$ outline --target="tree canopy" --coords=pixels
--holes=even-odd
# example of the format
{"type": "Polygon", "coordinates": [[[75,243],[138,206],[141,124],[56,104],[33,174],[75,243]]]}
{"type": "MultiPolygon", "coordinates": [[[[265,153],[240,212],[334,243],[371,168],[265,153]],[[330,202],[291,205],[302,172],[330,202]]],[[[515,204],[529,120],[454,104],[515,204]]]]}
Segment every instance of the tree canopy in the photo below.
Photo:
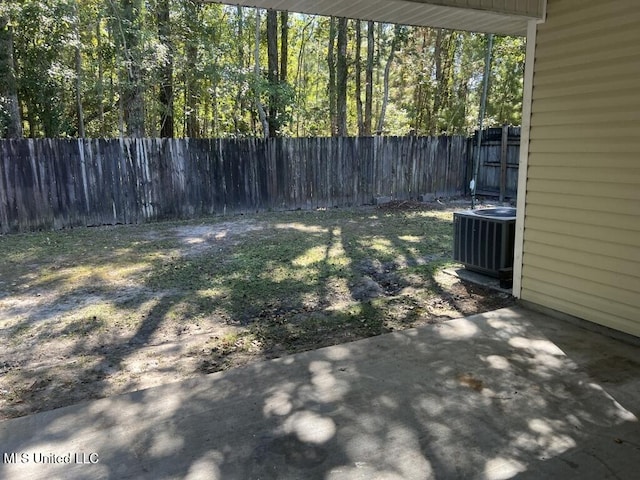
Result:
{"type": "MultiPolygon", "coordinates": [[[[486,43],[483,34],[269,11],[186,0],[18,0],[0,3],[0,137],[99,137],[132,136],[205,138],[210,137],[467,134],[476,126],[486,43]]],[[[525,40],[519,37],[495,37],[486,124],[520,124],[525,40]]]]}

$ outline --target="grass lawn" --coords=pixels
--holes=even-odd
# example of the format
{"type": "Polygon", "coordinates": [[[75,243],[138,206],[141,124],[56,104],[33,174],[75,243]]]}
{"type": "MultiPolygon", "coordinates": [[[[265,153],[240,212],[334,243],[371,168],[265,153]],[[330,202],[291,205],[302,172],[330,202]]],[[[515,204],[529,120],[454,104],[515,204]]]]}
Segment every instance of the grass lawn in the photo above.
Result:
{"type": "Polygon", "coordinates": [[[431,323],[504,306],[510,299],[464,283],[441,272],[450,262],[452,239],[452,211],[396,207],[347,209],[306,212],[271,213],[130,226],[83,228],[65,231],[1,236],[0,298],[0,418],[8,418],[66,405],[90,398],[104,397],[242,365],[250,362],[431,323]]]}

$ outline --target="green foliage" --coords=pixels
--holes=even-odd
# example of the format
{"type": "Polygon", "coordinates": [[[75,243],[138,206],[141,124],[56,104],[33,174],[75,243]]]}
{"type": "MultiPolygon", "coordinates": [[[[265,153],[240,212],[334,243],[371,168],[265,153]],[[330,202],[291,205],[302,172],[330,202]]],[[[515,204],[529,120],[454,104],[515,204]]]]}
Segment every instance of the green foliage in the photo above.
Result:
{"type": "Polygon", "coordinates": [[[488,106],[488,123],[495,125],[508,124],[519,125],[521,121],[525,52],[526,50],[526,41],[522,38],[496,37],[493,53],[494,57],[492,66],[489,101],[488,106]]]}
{"type": "Polygon", "coordinates": [[[42,135],[52,137],[66,136],[74,133],[68,130],[72,127],[70,119],[65,111],[66,99],[71,99],[70,81],[74,77],[69,49],[72,39],[72,10],[69,1],[41,0],[20,2],[20,8],[15,10],[14,25],[14,43],[19,97],[22,101],[27,117],[32,128],[30,132],[33,136],[42,135]]]}
{"type": "MultiPolygon", "coordinates": [[[[78,116],[75,100],[77,75],[81,76],[80,89],[87,136],[117,136],[135,120],[134,107],[138,99],[145,135],[157,136],[164,106],[158,98],[170,65],[175,136],[240,137],[262,135],[255,100],[276,105],[278,134],[288,136],[325,136],[331,133],[328,87],[327,49],[329,42],[329,18],[298,14],[289,14],[287,82],[267,82],[266,22],[254,10],[188,0],[168,0],[169,12],[168,38],[159,38],[158,0],[19,0],[0,4],[0,15],[9,16],[14,27],[14,54],[25,135],[55,137],[77,136],[78,116]],[[257,79],[253,72],[254,26],[261,20],[260,60],[262,75],[257,79]],[[81,67],[79,72],[75,62],[76,48],[81,47],[81,67]]],[[[483,35],[422,27],[376,24],[372,106],[374,126],[381,114],[384,68],[394,41],[397,49],[391,68],[385,134],[456,134],[472,132],[477,121],[485,45],[483,35]]],[[[520,123],[525,43],[523,38],[496,37],[486,124],[520,123]]],[[[351,136],[357,133],[355,86],[355,22],[347,22],[347,131],[351,136]]],[[[362,93],[364,89],[367,43],[365,24],[360,48],[362,93]]],[[[7,121],[0,104],[0,129],[7,121]]]]}

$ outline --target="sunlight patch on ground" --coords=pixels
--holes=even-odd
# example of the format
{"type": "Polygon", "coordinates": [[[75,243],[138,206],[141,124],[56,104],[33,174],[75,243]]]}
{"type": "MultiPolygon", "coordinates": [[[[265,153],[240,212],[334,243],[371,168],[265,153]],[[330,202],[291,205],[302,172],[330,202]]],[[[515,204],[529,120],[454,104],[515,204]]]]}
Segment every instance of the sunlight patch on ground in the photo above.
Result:
{"type": "Polygon", "coordinates": [[[406,242],[413,243],[418,243],[422,241],[423,241],[423,237],[412,235],[405,235],[401,236],[398,236],[399,239],[406,242]]]}
{"type": "Polygon", "coordinates": [[[316,225],[307,225],[300,223],[279,223],[274,226],[277,229],[290,229],[302,232],[309,233],[327,233],[330,229],[316,225]]]}
{"type": "Polygon", "coordinates": [[[291,261],[292,265],[296,267],[307,267],[316,263],[321,262],[325,260],[327,248],[326,245],[318,245],[309,249],[302,255],[296,258],[291,261]]]}
{"type": "Polygon", "coordinates": [[[377,253],[382,254],[386,256],[390,256],[395,255],[396,251],[391,241],[387,238],[375,236],[374,237],[362,238],[358,240],[360,247],[364,249],[372,250],[377,253]]]}
{"type": "Polygon", "coordinates": [[[611,401],[611,406],[608,413],[610,417],[611,416],[617,418],[621,421],[626,422],[626,421],[637,422],[639,421],[638,417],[631,412],[625,408],[608,393],[603,389],[603,387],[595,383],[589,383],[588,387],[598,392],[603,394],[607,399],[611,401]]]}
{"type": "Polygon", "coordinates": [[[101,266],[82,264],[76,266],[59,268],[51,267],[42,270],[37,280],[30,286],[45,288],[55,283],[60,293],[69,293],[80,288],[85,289],[99,289],[106,285],[110,288],[114,286],[127,286],[137,283],[139,277],[151,268],[150,262],[128,262],[123,264],[117,263],[111,263],[101,266]]]}
{"type": "Polygon", "coordinates": [[[306,268],[288,268],[287,266],[283,266],[273,261],[260,275],[259,278],[263,280],[279,283],[290,281],[295,281],[310,285],[315,283],[314,279],[317,277],[318,267],[307,266],[306,268]]]}
{"type": "Polygon", "coordinates": [[[520,473],[526,471],[526,465],[514,459],[499,457],[487,460],[484,471],[484,480],[506,480],[514,477],[520,473]]]}
{"type": "Polygon", "coordinates": [[[197,292],[200,296],[211,299],[217,299],[223,296],[228,293],[227,289],[212,287],[214,288],[201,289],[197,292]]]}
{"type": "Polygon", "coordinates": [[[454,322],[443,324],[439,331],[441,337],[448,340],[453,340],[468,339],[477,335],[481,332],[476,325],[471,321],[461,317],[454,322]]]}
{"type": "Polygon", "coordinates": [[[286,433],[294,433],[302,442],[320,445],[329,441],[335,436],[337,429],[334,421],[329,417],[322,416],[312,411],[299,411],[287,418],[283,426],[286,433]]]}

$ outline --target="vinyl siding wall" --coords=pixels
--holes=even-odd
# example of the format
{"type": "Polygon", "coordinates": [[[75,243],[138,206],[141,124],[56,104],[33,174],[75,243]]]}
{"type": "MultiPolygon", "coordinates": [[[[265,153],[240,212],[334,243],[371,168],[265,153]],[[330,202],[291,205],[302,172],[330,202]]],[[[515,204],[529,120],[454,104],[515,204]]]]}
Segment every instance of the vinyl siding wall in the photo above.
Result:
{"type": "Polygon", "coordinates": [[[547,21],[538,27],[533,83],[531,127],[529,149],[521,288],[522,299],[628,333],[640,336],[640,7],[637,0],[548,0],[547,21]]]}

